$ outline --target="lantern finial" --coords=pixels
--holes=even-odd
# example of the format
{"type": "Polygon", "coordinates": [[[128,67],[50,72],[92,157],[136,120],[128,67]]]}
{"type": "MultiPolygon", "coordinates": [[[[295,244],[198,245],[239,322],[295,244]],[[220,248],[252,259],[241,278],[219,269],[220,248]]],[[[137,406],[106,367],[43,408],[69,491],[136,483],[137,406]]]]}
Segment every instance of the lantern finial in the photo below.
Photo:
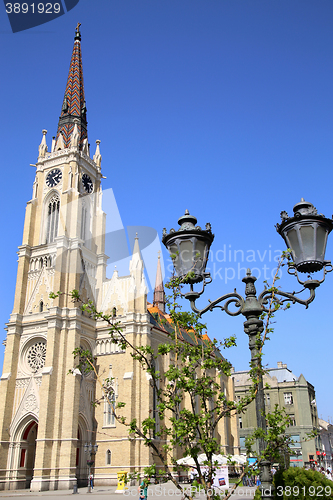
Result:
{"type": "Polygon", "coordinates": [[[317,215],[317,211],[313,204],[305,201],[304,198],[301,198],[301,201],[294,206],[293,209],[294,213],[296,217],[300,215],[317,215]]]}
{"type": "Polygon", "coordinates": [[[181,226],[179,230],[185,230],[194,229],[195,225],[197,222],[197,218],[189,214],[189,212],[186,208],[185,214],[186,215],[184,215],[178,219],[178,224],[181,226]]]}

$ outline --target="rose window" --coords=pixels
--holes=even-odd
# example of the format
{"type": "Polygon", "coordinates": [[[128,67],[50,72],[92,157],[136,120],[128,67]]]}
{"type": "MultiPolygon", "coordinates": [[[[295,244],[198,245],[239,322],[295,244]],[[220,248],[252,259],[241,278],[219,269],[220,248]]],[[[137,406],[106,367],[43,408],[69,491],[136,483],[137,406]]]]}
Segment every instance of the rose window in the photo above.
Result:
{"type": "Polygon", "coordinates": [[[40,341],[31,346],[28,350],[27,353],[27,362],[32,371],[36,373],[37,372],[43,368],[45,364],[46,352],[46,342],[40,341]]]}

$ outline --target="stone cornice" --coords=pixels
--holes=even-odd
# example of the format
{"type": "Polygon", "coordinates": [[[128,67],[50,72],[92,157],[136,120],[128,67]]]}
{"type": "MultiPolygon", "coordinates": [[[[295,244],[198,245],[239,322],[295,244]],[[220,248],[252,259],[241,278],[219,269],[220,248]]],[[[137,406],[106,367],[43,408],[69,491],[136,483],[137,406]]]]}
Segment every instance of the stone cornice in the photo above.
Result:
{"type": "Polygon", "coordinates": [[[25,244],[18,247],[18,254],[19,258],[23,256],[26,256],[31,257],[31,255],[32,249],[30,245],[25,244]]]}
{"type": "Polygon", "coordinates": [[[65,163],[75,162],[79,163],[79,166],[84,168],[92,175],[99,180],[102,176],[100,170],[92,159],[82,151],[78,151],[77,147],[67,148],[58,150],[50,153],[46,153],[45,157],[40,157],[36,165],[37,172],[42,172],[47,169],[53,167],[57,166],[61,166],[65,163]]]}
{"type": "Polygon", "coordinates": [[[106,254],[102,253],[97,255],[97,265],[102,265],[100,264],[106,265],[107,263],[108,258],[109,258],[106,254]]]}
{"type": "Polygon", "coordinates": [[[55,239],[57,249],[62,248],[66,249],[67,250],[69,248],[71,240],[67,236],[63,235],[61,236],[57,236],[55,239]]]}

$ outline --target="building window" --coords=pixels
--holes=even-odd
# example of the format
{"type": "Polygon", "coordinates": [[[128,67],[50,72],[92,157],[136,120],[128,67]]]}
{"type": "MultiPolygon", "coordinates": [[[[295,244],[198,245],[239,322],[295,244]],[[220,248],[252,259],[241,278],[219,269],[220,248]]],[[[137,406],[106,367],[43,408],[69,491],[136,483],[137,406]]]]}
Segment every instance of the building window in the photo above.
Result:
{"type": "Polygon", "coordinates": [[[267,393],[265,395],[265,401],[268,407],[270,404],[270,395],[271,394],[267,393]]]}
{"type": "Polygon", "coordinates": [[[40,372],[43,367],[44,367],[46,358],[46,340],[42,340],[36,342],[30,346],[26,352],[26,361],[30,372],[30,370],[34,373],[40,372]]]}
{"type": "Polygon", "coordinates": [[[239,438],[240,446],[241,451],[245,451],[245,440],[246,438],[245,437],[241,437],[239,438]]]}
{"type": "Polygon", "coordinates": [[[291,392],[288,392],[284,393],[284,401],[286,405],[292,405],[293,403],[293,396],[291,392]]]}
{"type": "Polygon", "coordinates": [[[243,426],[242,417],[239,417],[239,428],[241,429],[243,426]]]}
{"type": "Polygon", "coordinates": [[[59,213],[60,205],[60,201],[58,196],[54,195],[51,199],[48,205],[47,214],[47,224],[46,239],[46,243],[53,243],[58,234],[59,213]]]}
{"type": "Polygon", "coordinates": [[[44,307],[43,301],[40,301],[39,306],[39,312],[43,312],[43,305],[44,307]]]}
{"type": "Polygon", "coordinates": [[[113,394],[108,397],[109,401],[105,399],[104,420],[104,425],[107,426],[114,426],[115,424],[115,417],[114,413],[115,407],[115,394],[113,394]],[[109,403],[110,400],[111,404],[109,403]]]}
{"type": "Polygon", "coordinates": [[[290,447],[294,449],[297,448],[301,448],[300,437],[300,435],[291,435],[290,438],[291,436],[292,443],[290,443],[290,447]]]}
{"type": "Polygon", "coordinates": [[[116,307],[113,307],[112,312],[112,316],[115,317],[116,317],[117,313],[117,311],[116,307]]]}
{"type": "Polygon", "coordinates": [[[290,455],[290,462],[302,462],[302,451],[299,449],[292,452],[295,454],[290,455]]]}
{"type": "Polygon", "coordinates": [[[294,414],[290,414],[289,416],[290,420],[290,426],[296,426],[296,421],[295,416],[294,414]]]}
{"type": "Polygon", "coordinates": [[[111,465],[111,451],[109,450],[107,450],[106,455],[106,465],[111,465]]]}

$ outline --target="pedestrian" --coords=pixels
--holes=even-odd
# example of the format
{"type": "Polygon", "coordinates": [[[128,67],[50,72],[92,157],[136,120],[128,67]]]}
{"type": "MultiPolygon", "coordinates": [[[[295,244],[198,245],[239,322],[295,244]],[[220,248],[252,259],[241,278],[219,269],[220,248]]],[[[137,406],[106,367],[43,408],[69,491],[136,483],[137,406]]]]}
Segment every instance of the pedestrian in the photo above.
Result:
{"type": "Polygon", "coordinates": [[[332,481],[332,475],[329,469],[327,469],[325,473],[326,478],[332,481]]]}
{"type": "Polygon", "coordinates": [[[93,488],[93,474],[90,474],[89,479],[89,483],[92,490],[93,488]]]}
{"type": "Polygon", "coordinates": [[[140,500],[147,500],[148,496],[148,493],[149,477],[144,477],[138,489],[139,492],[139,496],[140,500]]]}
{"type": "Polygon", "coordinates": [[[196,472],[194,468],[191,468],[190,471],[190,484],[192,484],[196,477],[196,472]]]}

